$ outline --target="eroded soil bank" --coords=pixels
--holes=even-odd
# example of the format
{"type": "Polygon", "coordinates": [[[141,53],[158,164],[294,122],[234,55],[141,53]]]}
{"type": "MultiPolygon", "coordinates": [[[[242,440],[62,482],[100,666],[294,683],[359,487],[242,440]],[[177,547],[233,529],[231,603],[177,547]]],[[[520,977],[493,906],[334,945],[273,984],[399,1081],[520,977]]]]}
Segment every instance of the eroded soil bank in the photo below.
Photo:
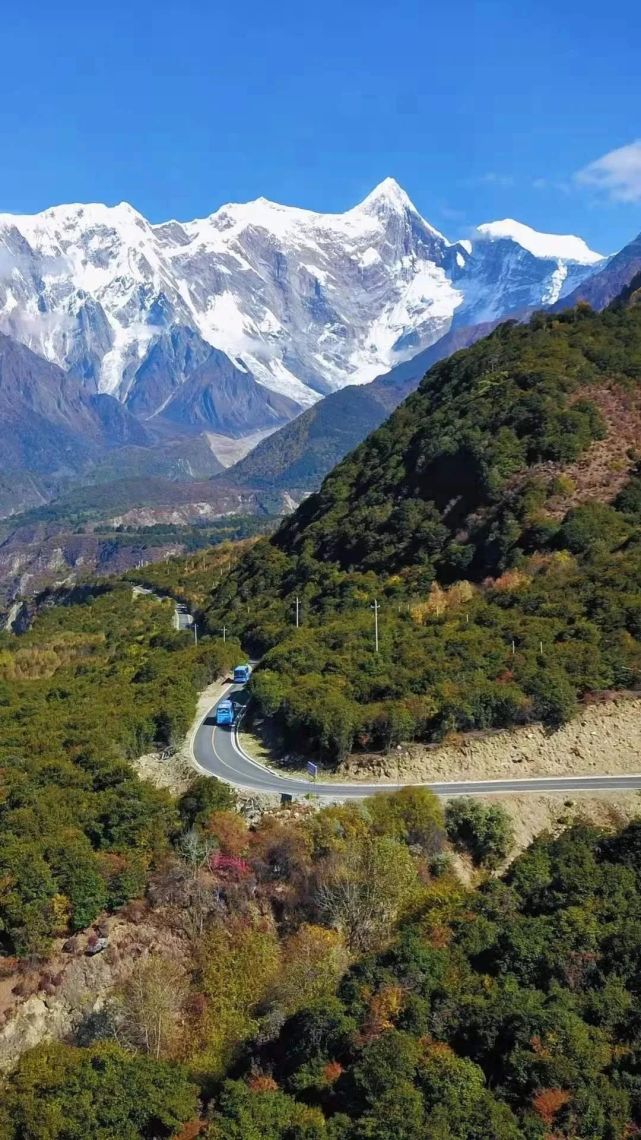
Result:
{"type": "Polygon", "coordinates": [[[476,733],[458,736],[438,745],[409,744],[400,746],[386,754],[351,754],[340,767],[339,777],[353,781],[455,781],[563,775],[629,774],[641,772],[641,696],[617,695],[602,703],[586,706],[573,721],[554,731],[537,724],[484,734],[476,733]]]}

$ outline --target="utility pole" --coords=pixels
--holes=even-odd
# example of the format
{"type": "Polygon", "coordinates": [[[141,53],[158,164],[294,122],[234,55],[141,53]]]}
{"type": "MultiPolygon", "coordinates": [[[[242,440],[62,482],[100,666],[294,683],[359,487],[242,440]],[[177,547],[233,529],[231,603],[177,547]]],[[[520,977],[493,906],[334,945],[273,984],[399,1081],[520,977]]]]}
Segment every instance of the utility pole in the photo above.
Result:
{"type": "Polygon", "coordinates": [[[378,621],[379,602],[376,599],[373,604],[370,608],[374,610],[375,634],[375,652],[378,653],[379,651],[379,644],[378,621]]]}
{"type": "Polygon", "coordinates": [[[222,630],[224,644],[226,641],[226,634],[227,630],[225,625],[224,627],[223,625],[222,630]]]}
{"type": "Polygon", "coordinates": [[[297,595],[295,599],[296,619],[296,628],[299,628],[299,598],[297,595]]]}
{"type": "Polygon", "coordinates": [[[194,620],[194,640],[196,647],[198,644],[198,637],[197,624],[194,620]]]}

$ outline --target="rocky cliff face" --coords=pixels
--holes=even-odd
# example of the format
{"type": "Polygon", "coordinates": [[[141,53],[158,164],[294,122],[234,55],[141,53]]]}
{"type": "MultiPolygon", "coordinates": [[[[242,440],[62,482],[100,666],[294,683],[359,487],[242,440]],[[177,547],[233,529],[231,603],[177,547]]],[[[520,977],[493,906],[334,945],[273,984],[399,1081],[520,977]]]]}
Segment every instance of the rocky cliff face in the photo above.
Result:
{"type": "Polygon", "coordinates": [[[10,337],[0,334],[0,443],[4,472],[25,469],[38,473],[68,475],[79,471],[109,448],[129,443],[144,445],[150,441],[145,429],[126,408],[110,395],[89,393],[81,381],[40,357],[10,337]]]}
{"type": "Polygon", "coordinates": [[[554,307],[557,310],[585,301],[594,308],[599,310],[604,308],[620,295],[623,290],[641,273],[641,233],[636,238],[615,255],[602,267],[598,267],[598,272],[582,281],[562,302],[557,302],[554,307]]]}

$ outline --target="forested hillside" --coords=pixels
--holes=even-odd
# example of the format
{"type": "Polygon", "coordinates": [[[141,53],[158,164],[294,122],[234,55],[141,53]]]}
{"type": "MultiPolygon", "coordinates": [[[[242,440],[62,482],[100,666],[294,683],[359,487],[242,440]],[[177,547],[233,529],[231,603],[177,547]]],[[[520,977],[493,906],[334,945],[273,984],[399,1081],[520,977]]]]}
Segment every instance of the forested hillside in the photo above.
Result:
{"type": "Polygon", "coordinates": [[[195,649],[189,636],[172,631],[172,605],[144,596],[133,598],[131,584],[95,584],[59,597],[59,604],[42,610],[30,631],[19,637],[0,634],[0,761],[2,777],[0,810],[0,953],[24,957],[46,953],[52,938],[88,926],[103,908],[115,907],[144,891],[150,867],[168,846],[179,824],[171,799],[138,780],[129,762],[153,746],[165,748],[181,741],[194,713],[196,691],[231,664],[239,649],[233,643],[209,642],[195,649]]]}
{"type": "Polygon", "coordinates": [[[580,827],[556,840],[543,836],[515,863],[506,877],[470,894],[460,890],[448,878],[431,882],[385,950],[365,952],[340,982],[336,998],[326,996],[291,1015],[278,1034],[262,1034],[247,1050],[241,1070],[246,1079],[224,1085],[208,1136],[223,1139],[328,1137],[349,1140],[547,1140],[569,1137],[585,1140],[620,1140],[637,1132],[641,1118],[639,1087],[639,905],[639,824],[611,838],[580,827]]]}
{"type": "Polygon", "coordinates": [[[328,395],[292,421],[268,437],[224,475],[229,481],[256,488],[284,488],[294,493],[316,489],[324,476],[371,431],[378,427],[385,418],[416,385],[412,383],[392,377],[384,377],[362,386],[352,385],[328,395]]]}
{"type": "Polygon", "coordinates": [[[238,563],[256,542],[256,538],[243,538],[233,542],[224,541],[215,547],[195,552],[187,557],[173,557],[162,562],[150,564],[129,572],[126,579],[190,605],[191,610],[200,614],[210,605],[212,592],[229,576],[235,574],[238,563]]]}
{"type": "Polygon", "coordinates": [[[287,819],[267,816],[251,829],[233,809],[228,791],[203,779],[180,805],[183,834],[153,873],[144,910],[147,922],[170,932],[181,956],[149,954],[132,963],[128,981],[82,1022],[72,1043],[50,1043],[26,1053],[2,1086],[0,1136],[5,1140],[140,1140],[145,1137],[221,1140],[629,1140],[641,1127],[640,880],[641,824],[610,834],[579,825],[556,838],[542,836],[498,879],[487,875],[506,848],[500,809],[460,801],[445,813],[427,790],[414,789],[287,819]],[[453,872],[445,833],[467,848],[483,870],[477,889],[466,888],[453,872]]]}
{"type": "Polygon", "coordinates": [[[319,494],[311,497],[281,528],[273,543],[288,554],[299,552],[339,564],[344,569],[395,571],[415,566],[446,581],[465,574],[476,579],[503,570],[517,548],[525,552],[537,542],[524,527],[534,513],[557,516],[565,500],[588,498],[612,499],[625,469],[631,470],[636,456],[628,453],[641,438],[641,308],[628,301],[599,314],[583,306],[556,317],[537,316],[526,326],[507,323],[482,341],[432,368],[420,387],[382,427],[328,476],[319,494]],[[599,465],[607,463],[601,486],[595,487],[588,455],[596,441],[607,439],[608,446],[597,451],[599,465]],[[561,486],[550,481],[563,474],[561,486]]]}
{"type": "Polygon", "coordinates": [[[529,326],[509,324],[430,370],[418,390],[368,440],[342,462],[269,542],[258,543],[212,596],[208,611],[212,627],[224,619],[263,658],[252,685],[262,710],[275,716],[290,739],[330,760],[354,745],[385,746],[404,738],[438,739],[449,730],[505,726],[538,718],[555,725],[570,717],[583,694],[595,689],[636,687],[641,681],[641,308],[634,288],[601,315],[584,306],[559,316],[535,316],[529,326]],[[380,652],[375,653],[373,601],[379,602],[380,652]],[[294,597],[299,596],[302,628],[293,629],[294,597]]]}

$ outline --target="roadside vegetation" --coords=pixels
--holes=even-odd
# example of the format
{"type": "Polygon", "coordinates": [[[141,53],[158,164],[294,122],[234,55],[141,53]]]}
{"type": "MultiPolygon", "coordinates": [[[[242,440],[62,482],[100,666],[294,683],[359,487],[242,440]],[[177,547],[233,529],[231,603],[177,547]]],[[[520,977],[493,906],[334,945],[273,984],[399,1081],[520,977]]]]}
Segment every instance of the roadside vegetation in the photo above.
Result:
{"type": "Polygon", "coordinates": [[[172,631],[172,606],[147,597],[133,598],[130,584],[100,584],[71,591],[63,603],[42,610],[30,631],[19,637],[0,634],[0,948],[5,955],[31,956],[45,953],[53,937],[88,926],[102,909],[116,907],[143,892],[150,867],[168,847],[179,823],[170,797],[138,780],[129,761],[152,748],[170,749],[182,740],[193,715],[197,691],[227,669],[239,652],[237,644],[208,641],[194,648],[190,635],[172,631]]]}
{"type": "Polygon", "coordinates": [[[257,540],[254,536],[233,541],[224,541],[214,547],[193,553],[189,556],[172,557],[128,572],[126,576],[127,580],[173,598],[188,605],[199,617],[203,617],[205,609],[210,605],[212,592],[232,574],[243,555],[249,551],[257,540]]]}

